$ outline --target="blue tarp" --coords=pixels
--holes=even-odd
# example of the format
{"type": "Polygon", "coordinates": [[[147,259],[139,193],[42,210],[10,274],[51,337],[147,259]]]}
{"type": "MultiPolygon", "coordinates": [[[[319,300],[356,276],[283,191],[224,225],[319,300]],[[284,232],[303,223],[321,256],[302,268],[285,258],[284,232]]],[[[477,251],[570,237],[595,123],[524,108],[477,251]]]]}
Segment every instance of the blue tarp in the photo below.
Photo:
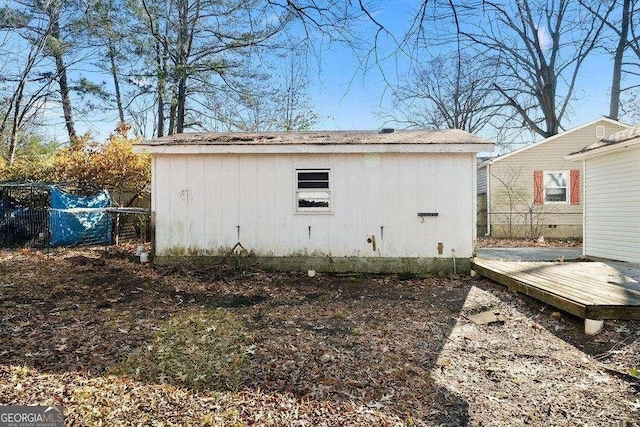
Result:
{"type": "Polygon", "coordinates": [[[69,246],[88,243],[94,243],[98,244],[111,242],[112,218],[105,209],[110,206],[110,197],[108,191],[104,190],[90,196],[79,196],[66,193],[55,187],[51,187],[51,203],[49,216],[50,230],[50,245],[55,246],[69,246]]]}

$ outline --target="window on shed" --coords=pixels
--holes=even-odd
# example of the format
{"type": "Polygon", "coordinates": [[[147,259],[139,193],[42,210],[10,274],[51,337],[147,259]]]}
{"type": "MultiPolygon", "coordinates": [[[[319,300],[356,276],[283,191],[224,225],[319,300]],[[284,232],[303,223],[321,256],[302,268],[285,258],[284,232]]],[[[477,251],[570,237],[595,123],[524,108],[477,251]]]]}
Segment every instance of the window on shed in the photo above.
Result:
{"type": "Polygon", "coordinates": [[[544,172],[544,199],[545,203],[566,203],[568,200],[568,188],[567,184],[568,180],[568,172],[544,172]]]}
{"type": "Polygon", "coordinates": [[[296,178],[297,182],[296,197],[296,210],[299,212],[330,212],[331,208],[330,173],[330,169],[296,169],[296,178]]]}

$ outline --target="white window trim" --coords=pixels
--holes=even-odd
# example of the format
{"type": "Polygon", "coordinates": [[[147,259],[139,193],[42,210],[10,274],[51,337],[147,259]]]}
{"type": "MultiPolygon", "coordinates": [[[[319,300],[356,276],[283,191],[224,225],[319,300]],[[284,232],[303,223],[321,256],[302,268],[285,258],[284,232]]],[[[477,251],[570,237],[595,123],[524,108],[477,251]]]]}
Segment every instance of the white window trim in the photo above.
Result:
{"type": "Polygon", "coordinates": [[[543,203],[553,205],[566,205],[570,204],[571,196],[570,191],[571,193],[571,176],[570,171],[566,170],[560,171],[543,171],[543,180],[542,184],[543,188],[543,203]],[[546,197],[546,193],[547,189],[545,184],[546,182],[546,174],[557,174],[562,173],[566,175],[566,201],[547,201],[546,197]]]}
{"type": "Polygon", "coordinates": [[[318,167],[300,166],[298,167],[294,167],[293,173],[294,203],[294,214],[299,215],[333,215],[333,193],[332,189],[333,185],[333,175],[331,167],[318,167]],[[301,191],[307,191],[310,189],[304,190],[298,190],[298,171],[310,172],[328,172],[329,188],[327,189],[318,189],[321,191],[325,191],[329,193],[329,208],[317,207],[298,207],[298,193],[301,191]]]}

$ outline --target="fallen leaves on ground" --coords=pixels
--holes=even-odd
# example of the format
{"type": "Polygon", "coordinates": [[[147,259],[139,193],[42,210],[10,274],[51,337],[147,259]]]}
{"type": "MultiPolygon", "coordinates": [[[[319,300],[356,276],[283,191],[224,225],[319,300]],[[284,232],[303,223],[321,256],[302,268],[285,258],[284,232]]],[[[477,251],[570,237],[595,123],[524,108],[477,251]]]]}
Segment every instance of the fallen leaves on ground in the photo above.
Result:
{"type": "Polygon", "coordinates": [[[236,390],[241,386],[246,375],[245,371],[248,363],[248,356],[251,351],[250,338],[240,317],[228,310],[205,308],[200,307],[189,312],[182,313],[158,325],[154,338],[147,344],[134,350],[125,362],[109,370],[109,374],[126,375],[138,380],[174,384],[198,390],[236,390]]]}
{"type": "Polygon", "coordinates": [[[598,337],[583,338],[580,321],[568,315],[550,316],[555,310],[516,295],[488,281],[466,277],[399,280],[395,275],[358,276],[318,274],[314,279],[299,273],[230,272],[223,277],[208,270],[154,269],[102,251],[7,251],[0,253],[0,404],[60,404],[72,425],[267,425],[271,426],[410,425],[511,425],[516,424],[577,425],[638,424],[638,401],[633,376],[615,375],[638,368],[639,322],[614,322],[598,337]],[[499,311],[506,318],[503,325],[474,325],[466,316],[490,309],[499,311]]]}

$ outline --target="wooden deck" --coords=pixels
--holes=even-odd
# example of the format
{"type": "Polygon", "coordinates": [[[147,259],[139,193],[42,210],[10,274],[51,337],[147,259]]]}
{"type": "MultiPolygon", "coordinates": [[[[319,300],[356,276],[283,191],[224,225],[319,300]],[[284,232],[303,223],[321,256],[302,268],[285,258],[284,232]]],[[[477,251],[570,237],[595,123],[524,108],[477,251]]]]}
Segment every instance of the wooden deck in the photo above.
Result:
{"type": "Polygon", "coordinates": [[[640,319],[640,270],[636,270],[637,274],[628,275],[629,271],[602,262],[515,262],[488,260],[476,258],[471,267],[479,274],[507,286],[511,289],[530,296],[565,311],[586,319],[602,320],[607,319],[640,319]]]}

